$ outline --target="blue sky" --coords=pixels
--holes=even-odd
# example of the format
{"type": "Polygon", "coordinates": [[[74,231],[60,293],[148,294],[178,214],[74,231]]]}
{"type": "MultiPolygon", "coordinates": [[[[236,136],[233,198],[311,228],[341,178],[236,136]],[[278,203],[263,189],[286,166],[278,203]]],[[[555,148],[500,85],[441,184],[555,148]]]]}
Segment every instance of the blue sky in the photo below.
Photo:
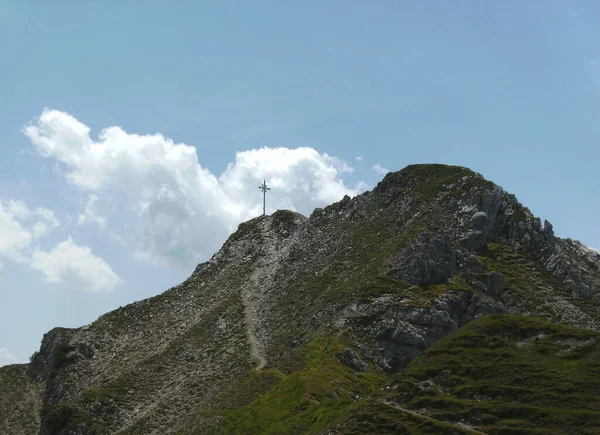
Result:
{"type": "Polygon", "coordinates": [[[268,178],[273,186],[270,209],[290,207],[307,214],[314,208],[374,186],[383,175],[373,167],[397,170],[411,163],[436,162],[468,166],[512,192],[537,215],[553,222],[557,234],[599,248],[600,179],[598,172],[600,157],[600,26],[600,5],[596,2],[355,1],[249,2],[33,1],[0,1],[0,237],[0,362],[25,361],[38,346],[43,333],[55,326],[78,327],[123,304],[159,293],[185,279],[199,261],[207,260],[238,222],[260,213],[261,199],[256,181],[268,178]]]}

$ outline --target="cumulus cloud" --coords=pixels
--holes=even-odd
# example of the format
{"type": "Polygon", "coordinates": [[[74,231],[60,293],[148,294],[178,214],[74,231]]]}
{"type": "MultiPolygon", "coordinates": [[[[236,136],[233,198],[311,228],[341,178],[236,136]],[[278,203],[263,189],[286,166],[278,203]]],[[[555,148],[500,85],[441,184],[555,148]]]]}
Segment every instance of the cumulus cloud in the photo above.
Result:
{"type": "Polygon", "coordinates": [[[23,253],[30,245],[32,241],[32,236],[30,232],[23,227],[22,223],[18,220],[10,206],[4,205],[0,199],[0,256],[18,261],[23,259],[23,253]]]}
{"type": "Polygon", "coordinates": [[[84,246],[78,246],[71,237],[56,245],[52,251],[45,252],[37,248],[33,254],[31,264],[33,268],[43,273],[47,282],[64,284],[74,289],[89,292],[97,292],[112,291],[122,281],[107,263],[93,254],[91,248],[84,246]]]}
{"type": "Polygon", "coordinates": [[[383,167],[379,164],[375,164],[372,168],[377,174],[382,175],[386,174],[390,171],[388,169],[383,167]]]}
{"type": "Polygon", "coordinates": [[[30,227],[30,230],[34,238],[40,238],[60,226],[60,223],[52,210],[40,207],[33,209],[29,209],[23,201],[8,201],[8,209],[14,217],[30,227]]]}
{"type": "Polygon", "coordinates": [[[53,212],[47,209],[39,207],[35,209],[30,209],[24,202],[12,200],[4,201],[0,200],[0,258],[6,258],[17,261],[26,261],[33,241],[42,237],[60,225],[53,212]]]}
{"type": "Polygon", "coordinates": [[[361,156],[357,156],[355,160],[360,163],[361,162],[365,159],[361,156]]]}
{"type": "Polygon", "coordinates": [[[17,360],[15,356],[11,354],[8,350],[4,348],[0,348],[0,366],[2,366],[12,364],[16,364],[17,360]]]}
{"type": "Polygon", "coordinates": [[[84,226],[90,224],[97,224],[102,230],[106,224],[106,218],[99,215],[96,209],[96,205],[95,205],[98,200],[98,195],[90,195],[87,203],[83,212],[78,217],[78,226],[84,226]]]}
{"type": "MultiPolygon", "coordinates": [[[[102,259],[92,254],[91,248],[76,245],[70,237],[58,245],[50,252],[44,252],[39,247],[39,239],[60,225],[53,211],[39,207],[34,209],[30,208],[22,201],[9,200],[5,201],[0,200],[0,271],[5,266],[1,260],[7,259],[28,264],[34,269],[42,272],[47,282],[61,283],[73,288],[91,292],[106,291],[112,291],[122,281],[102,259]]],[[[91,209],[95,200],[92,198],[88,204],[90,208],[86,207],[87,213],[85,219],[101,224],[103,218],[93,215],[91,209]]]]}
{"type": "MultiPolygon", "coordinates": [[[[89,128],[67,113],[45,109],[41,116],[25,127],[24,132],[40,155],[61,162],[62,171],[70,182],[101,199],[104,194],[116,192],[123,196],[139,220],[136,257],[156,263],[174,263],[187,266],[207,258],[240,222],[260,214],[262,210],[261,194],[257,187],[264,179],[272,189],[267,196],[267,212],[287,208],[309,215],[313,209],[341,199],[345,195],[353,196],[366,187],[363,182],[353,188],[345,185],[342,177],[353,169],[340,159],[306,147],[293,149],[281,148],[262,148],[237,153],[235,159],[219,177],[200,165],[196,147],[174,142],[160,134],[146,135],[131,134],[116,126],[103,129],[96,140],[91,138],[89,128]]],[[[84,212],[80,220],[84,223],[92,219],[84,212]]]]}

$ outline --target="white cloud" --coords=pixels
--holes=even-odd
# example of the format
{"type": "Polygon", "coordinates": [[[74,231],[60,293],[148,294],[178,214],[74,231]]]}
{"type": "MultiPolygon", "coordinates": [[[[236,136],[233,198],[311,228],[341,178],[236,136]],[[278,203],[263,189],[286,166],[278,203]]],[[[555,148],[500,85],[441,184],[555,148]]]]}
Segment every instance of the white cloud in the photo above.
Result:
{"type": "MultiPolygon", "coordinates": [[[[28,264],[34,269],[42,272],[48,282],[61,283],[86,291],[101,291],[112,290],[121,280],[103,260],[93,255],[89,248],[77,246],[71,238],[59,243],[50,253],[42,251],[39,247],[39,239],[61,225],[53,211],[40,207],[33,209],[29,208],[23,201],[9,200],[4,202],[0,200],[0,259],[8,259],[28,264]]],[[[0,270],[5,266],[0,262],[0,270]]]]}
{"type": "Polygon", "coordinates": [[[355,160],[358,162],[361,162],[365,159],[361,156],[357,156],[355,160]]]}
{"type": "Polygon", "coordinates": [[[24,261],[24,252],[31,244],[33,238],[31,232],[26,229],[19,220],[10,202],[5,206],[0,199],[0,257],[8,258],[17,261],[24,261]]]}
{"type": "Polygon", "coordinates": [[[53,211],[42,207],[38,207],[35,209],[29,209],[26,204],[22,201],[9,200],[6,207],[6,211],[12,215],[14,219],[15,219],[26,225],[34,238],[40,238],[60,226],[60,224],[53,211]]]}
{"type": "MultiPolygon", "coordinates": [[[[97,141],[90,138],[90,129],[67,113],[45,109],[40,117],[24,128],[24,133],[30,140],[38,153],[61,163],[63,172],[69,181],[102,200],[103,195],[116,192],[138,218],[137,257],[156,263],[174,263],[189,266],[211,255],[238,223],[260,214],[262,210],[261,192],[257,188],[264,178],[272,188],[267,197],[267,212],[286,207],[309,215],[315,207],[323,206],[340,199],[347,194],[353,196],[366,187],[362,182],[354,189],[345,185],[342,176],[353,169],[340,159],[320,153],[311,148],[262,148],[237,153],[235,159],[219,177],[200,165],[196,149],[186,144],[177,144],[158,133],[145,136],[127,133],[121,127],[109,127],[102,130],[97,141]]],[[[89,222],[90,218],[84,211],[82,223],[89,222]]]]}
{"type": "Polygon", "coordinates": [[[60,225],[53,212],[47,209],[39,207],[33,210],[28,207],[24,202],[12,200],[4,201],[0,200],[0,258],[10,259],[14,261],[26,262],[30,256],[33,242],[42,237],[60,225]]]}
{"type": "Polygon", "coordinates": [[[79,246],[70,237],[64,241],[57,244],[51,252],[46,252],[36,249],[33,254],[31,266],[44,274],[47,282],[64,284],[74,289],[89,292],[96,292],[111,291],[122,282],[109,265],[100,258],[94,255],[89,247],[79,246]]]}
{"type": "Polygon", "coordinates": [[[377,174],[382,175],[386,174],[390,171],[388,169],[383,167],[379,164],[375,164],[372,168],[377,174]]]}
{"type": "Polygon", "coordinates": [[[102,216],[98,215],[95,205],[98,199],[98,195],[90,195],[90,196],[86,205],[83,213],[79,214],[78,219],[78,226],[84,226],[87,224],[96,224],[102,229],[106,226],[106,218],[102,216]]]}
{"type": "Polygon", "coordinates": [[[0,366],[2,366],[11,364],[15,364],[18,362],[17,361],[16,357],[11,354],[8,350],[4,348],[0,348],[0,366]]]}
{"type": "Polygon", "coordinates": [[[45,209],[36,209],[34,216],[34,220],[32,228],[32,231],[34,238],[40,238],[60,226],[60,222],[56,218],[53,212],[49,210],[45,209]]]}

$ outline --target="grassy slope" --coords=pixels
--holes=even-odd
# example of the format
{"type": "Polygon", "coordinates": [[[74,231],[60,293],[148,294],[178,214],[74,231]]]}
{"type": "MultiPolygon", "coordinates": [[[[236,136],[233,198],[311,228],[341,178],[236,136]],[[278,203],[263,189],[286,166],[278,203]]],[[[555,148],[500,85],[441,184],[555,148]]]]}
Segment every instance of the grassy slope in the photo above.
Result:
{"type": "MultiPolygon", "coordinates": [[[[317,338],[304,347],[301,360],[293,372],[285,374],[275,370],[253,371],[244,381],[232,385],[217,398],[212,409],[202,412],[202,416],[215,422],[212,431],[216,433],[241,434],[313,433],[337,418],[347,409],[369,394],[378,389],[386,382],[386,378],[379,369],[372,367],[363,372],[356,372],[341,364],[337,358],[347,347],[346,338],[340,334],[326,338],[317,338]]],[[[194,425],[181,433],[195,433],[194,425]]]]}
{"type": "Polygon", "coordinates": [[[600,333],[557,325],[531,318],[513,315],[490,315],[474,321],[437,343],[410,363],[391,384],[376,392],[346,412],[320,433],[367,434],[371,433],[452,434],[482,432],[492,434],[526,434],[599,433],[600,426],[600,333]]]}
{"type": "Polygon", "coordinates": [[[413,361],[388,387],[381,388],[386,382],[385,376],[371,367],[367,373],[357,373],[339,363],[336,357],[346,346],[344,336],[315,340],[304,348],[304,363],[290,374],[285,375],[273,370],[255,372],[242,382],[225,391],[206,415],[214,417],[213,433],[339,433],[350,434],[383,433],[510,433],[599,433],[600,422],[600,333],[556,325],[536,319],[513,315],[490,315],[472,322],[439,342],[413,361]]]}
{"type": "Polygon", "coordinates": [[[488,433],[599,433],[600,426],[600,333],[557,325],[535,319],[513,315],[493,315],[476,320],[439,342],[409,364],[394,386],[395,400],[411,410],[425,410],[430,417],[454,422],[464,420],[488,433]]]}
{"type": "Polygon", "coordinates": [[[324,434],[339,434],[350,435],[373,434],[437,434],[441,435],[454,434],[472,434],[477,432],[455,424],[442,421],[407,410],[403,410],[384,402],[384,398],[371,397],[358,405],[350,409],[339,419],[319,433],[324,434]]]}

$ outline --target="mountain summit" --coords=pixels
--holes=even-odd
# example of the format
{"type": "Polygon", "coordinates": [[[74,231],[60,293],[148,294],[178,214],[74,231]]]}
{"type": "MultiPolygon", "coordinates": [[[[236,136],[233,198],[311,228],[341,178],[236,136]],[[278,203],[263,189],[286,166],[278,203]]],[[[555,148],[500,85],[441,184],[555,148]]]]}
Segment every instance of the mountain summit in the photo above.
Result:
{"type": "Polygon", "coordinates": [[[30,364],[0,367],[0,433],[25,434],[366,433],[595,433],[600,431],[600,287],[600,255],[576,241],[555,237],[551,223],[538,219],[512,195],[468,168],[430,164],[410,166],[386,176],[373,190],[314,211],[310,217],[283,210],[242,223],[210,260],[197,266],[189,279],[157,296],[118,309],[79,329],[56,328],[46,333],[30,364]]]}

